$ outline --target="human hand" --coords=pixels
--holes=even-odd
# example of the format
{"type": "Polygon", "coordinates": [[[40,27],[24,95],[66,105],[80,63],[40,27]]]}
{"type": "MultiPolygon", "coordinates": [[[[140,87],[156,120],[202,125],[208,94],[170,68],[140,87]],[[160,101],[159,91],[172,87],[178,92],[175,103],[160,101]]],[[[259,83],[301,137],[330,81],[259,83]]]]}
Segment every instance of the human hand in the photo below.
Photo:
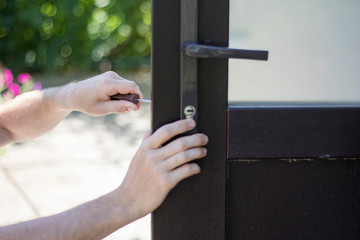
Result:
{"type": "Polygon", "coordinates": [[[143,95],[136,83],[125,79],[121,77],[116,73],[111,71],[102,74],[88,79],[65,86],[69,89],[66,105],[72,110],[80,111],[94,116],[98,116],[113,113],[120,113],[130,111],[135,111],[139,109],[141,103],[135,104],[131,102],[123,100],[110,100],[111,96],[119,93],[122,94],[139,94],[140,98],[143,98],[143,95]]]}
{"type": "Polygon", "coordinates": [[[206,135],[197,133],[189,136],[185,136],[178,138],[163,146],[167,142],[174,137],[180,134],[187,132],[195,127],[195,122],[192,120],[180,120],[161,127],[152,135],[146,134],[140,146],[131,163],[126,176],[122,184],[117,190],[119,194],[118,198],[125,202],[122,203],[131,219],[134,220],[146,215],[156,209],[163,201],[171,189],[175,187],[180,181],[195,174],[200,173],[200,167],[195,163],[189,163],[189,162],[206,156],[207,152],[203,146],[207,144],[208,138],[206,135]]]}

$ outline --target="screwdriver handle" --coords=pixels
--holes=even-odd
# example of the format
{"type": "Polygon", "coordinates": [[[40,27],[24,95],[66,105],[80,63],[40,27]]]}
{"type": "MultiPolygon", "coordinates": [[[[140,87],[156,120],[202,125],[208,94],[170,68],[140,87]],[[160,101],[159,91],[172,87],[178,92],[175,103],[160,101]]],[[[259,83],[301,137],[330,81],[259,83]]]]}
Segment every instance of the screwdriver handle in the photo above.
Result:
{"type": "Polygon", "coordinates": [[[140,101],[137,100],[140,98],[138,94],[117,94],[112,96],[111,95],[111,100],[124,100],[129,101],[135,104],[136,104],[140,101]]]}

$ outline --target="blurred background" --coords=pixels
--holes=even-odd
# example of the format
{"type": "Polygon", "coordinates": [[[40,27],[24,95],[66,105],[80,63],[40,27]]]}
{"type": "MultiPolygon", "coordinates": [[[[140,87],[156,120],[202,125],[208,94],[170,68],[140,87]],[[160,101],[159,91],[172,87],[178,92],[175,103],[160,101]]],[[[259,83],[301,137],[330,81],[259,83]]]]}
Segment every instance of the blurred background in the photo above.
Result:
{"type": "Polygon", "coordinates": [[[0,0],[0,21],[1,61],[14,72],[51,73],[55,72],[70,76],[82,71],[93,72],[102,72],[112,69],[129,69],[148,68],[149,64],[151,37],[150,29],[151,23],[151,4],[149,0],[116,1],[112,0],[67,0],[61,1],[37,0],[33,1],[19,0],[0,0]]]}
{"type": "MultiPolygon", "coordinates": [[[[146,98],[150,98],[151,5],[150,0],[119,1],[115,0],[65,0],[61,1],[47,0],[0,0],[0,70],[1,100],[3,101],[25,91],[41,86],[44,88],[61,85],[90,77],[109,70],[115,71],[125,78],[137,82],[146,98]]],[[[143,134],[150,126],[150,105],[143,104],[140,111],[134,113],[118,114],[95,118],[74,111],[52,131],[39,138],[23,143],[13,144],[2,149],[0,159],[0,225],[10,224],[63,211],[113,190],[121,183],[132,157],[141,141],[143,134]]],[[[148,216],[108,236],[106,239],[124,239],[135,240],[150,239],[150,217],[148,216]]]]}

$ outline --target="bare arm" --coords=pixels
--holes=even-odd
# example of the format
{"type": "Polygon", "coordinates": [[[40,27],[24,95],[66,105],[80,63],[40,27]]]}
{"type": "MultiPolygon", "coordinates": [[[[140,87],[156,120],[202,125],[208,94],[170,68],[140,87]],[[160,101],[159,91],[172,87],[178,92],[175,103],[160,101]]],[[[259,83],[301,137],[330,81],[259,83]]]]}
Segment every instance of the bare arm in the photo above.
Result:
{"type": "Polygon", "coordinates": [[[53,239],[51,240],[69,239],[73,240],[80,239],[101,239],[117,229],[118,228],[127,224],[128,222],[125,211],[121,210],[121,206],[116,199],[116,192],[112,192],[95,200],[86,203],[62,213],[8,226],[0,227],[0,239],[5,240],[20,240],[24,239],[35,240],[44,240],[53,239]]]}
{"type": "Polygon", "coordinates": [[[22,239],[37,240],[50,239],[54,240],[61,239],[83,240],[101,239],[121,227],[155,210],[163,201],[168,193],[181,180],[200,172],[199,166],[195,163],[188,162],[206,156],[206,150],[203,146],[207,144],[208,140],[204,134],[196,134],[179,138],[163,146],[167,142],[174,137],[192,129],[196,123],[192,120],[182,120],[163,126],[152,135],[147,133],[132,161],[123,183],[115,190],[97,199],[56,215],[0,228],[0,239],[7,240],[15,240],[22,239]]]}
{"type": "Polygon", "coordinates": [[[73,110],[84,112],[91,115],[103,115],[111,113],[117,113],[137,110],[140,106],[127,101],[110,101],[110,96],[120,93],[124,94],[131,93],[137,93],[141,96],[143,95],[135,83],[122,78],[114,72],[108,72],[83,81],[41,91],[34,91],[23,94],[10,101],[6,102],[4,105],[0,106],[0,146],[15,142],[27,140],[39,136],[53,128],[67,116],[73,110]]]}

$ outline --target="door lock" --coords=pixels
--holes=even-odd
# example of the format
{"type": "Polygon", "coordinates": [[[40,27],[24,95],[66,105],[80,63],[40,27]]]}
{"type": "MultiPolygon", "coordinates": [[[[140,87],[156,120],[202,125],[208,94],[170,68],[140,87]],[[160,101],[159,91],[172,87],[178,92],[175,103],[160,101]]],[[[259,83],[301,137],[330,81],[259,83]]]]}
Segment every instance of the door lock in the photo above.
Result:
{"type": "Polygon", "coordinates": [[[193,118],[196,113],[196,108],[194,106],[190,105],[186,106],[184,109],[184,113],[186,117],[186,119],[193,119],[193,118]]]}

